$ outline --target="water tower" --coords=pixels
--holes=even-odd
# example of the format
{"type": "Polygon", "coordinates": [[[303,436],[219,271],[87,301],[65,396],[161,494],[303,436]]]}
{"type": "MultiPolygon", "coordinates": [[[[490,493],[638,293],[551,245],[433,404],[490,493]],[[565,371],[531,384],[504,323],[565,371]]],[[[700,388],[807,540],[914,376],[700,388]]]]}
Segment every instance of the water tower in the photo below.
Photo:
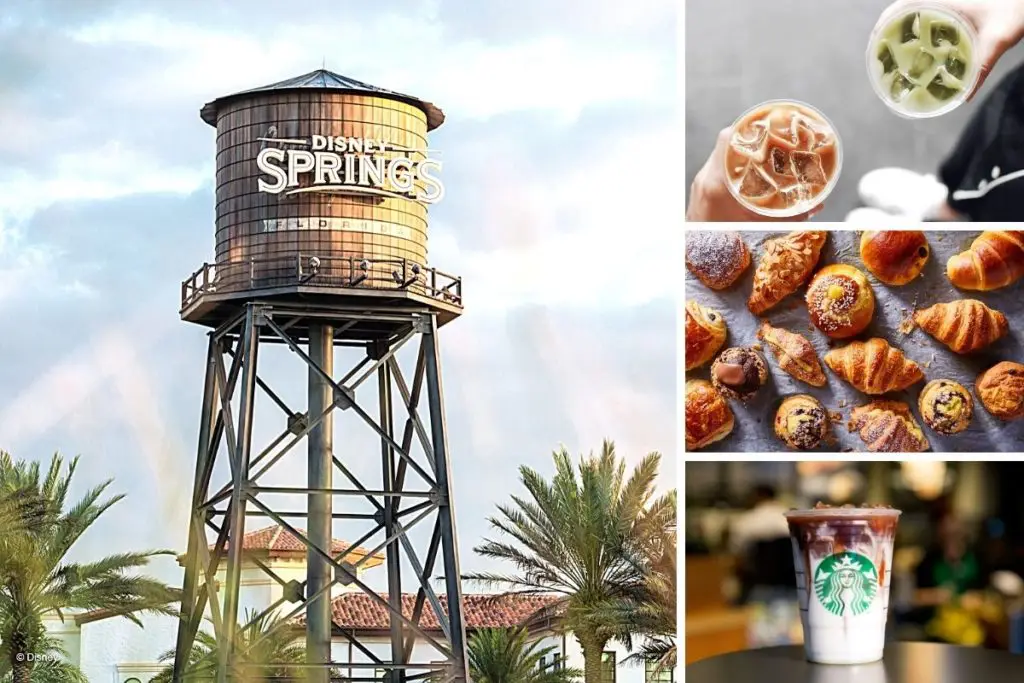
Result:
{"type": "Polygon", "coordinates": [[[215,263],[205,264],[182,284],[181,318],[210,329],[174,681],[180,681],[198,629],[208,613],[218,645],[217,682],[235,681],[228,662],[243,661],[247,645],[239,638],[239,577],[247,519],[262,517],[280,525],[307,546],[306,582],[282,581],[286,604],[275,606],[291,625],[305,623],[307,663],[294,673],[322,683],[331,677],[331,593],[340,586],[364,592],[390,615],[390,654],[384,656],[352,641],[366,662],[344,664],[355,682],[384,679],[390,683],[425,679],[466,681],[465,635],[437,330],[462,314],[461,280],[427,266],[427,206],[443,196],[436,153],[428,147],[428,133],[444,122],[443,112],[428,102],[320,70],[296,78],[217,99],[201,109],[202,120],[217,129],[215,263]],[[379,594],[360,579],[357,559],[332,547],[332,523],[360,516],[371,529],[350,546],[385,555],[388,593],[379,594]],[[308,395],[303,406],[288,405],[257,370],[261,350],[272,344],[288,347],[298,359],[308,395]],[[357,417],[381,444],[372,454],[335,451],[333,419],[337,410],[357,417]],[[304,487],[265,486],[260,479],[303,440],[309,457],[304,487]],[[275,405],[257,423],[279,427],[279,436],[264,447],[253,444],[256,397],[275,405]],[[354,458],[380,458],[380,480],[362,481],[350,471],[354,458]],[[307,502],[307,511],[289,512],[268,502],[273,494],[300,494],[307,502]],[[402,610],[402,570],[415,575],[418,589],[411,609],[402,610]],[[395,352],[418,341],[416,369],[404,375],[395,352]],[[435,610],[444,637],[427,634],[418,626],[425,610],[435,610]],[[353,346],[360,358],[355,367],[335,369],[336,350],[353,346]],[[336,501],[356,498],[370,509],[362,515],[337,512],[336,501]],[[367,409],[358,388],[376,376],[376,409],[367,409]],[[438,652],[427,661],[412,661],[413,646],[426,641],[438,652]],[[410,529],[433,523],[428,542],[417,547],[410,529]],[[226,460],[231,474],[222,482],[214,481],[214,466],[226,460]],[[443,576],[443,589],[432,587],[437,576],[443,576]],[[226,566],[223,583],[213,579],[226,566]]]}

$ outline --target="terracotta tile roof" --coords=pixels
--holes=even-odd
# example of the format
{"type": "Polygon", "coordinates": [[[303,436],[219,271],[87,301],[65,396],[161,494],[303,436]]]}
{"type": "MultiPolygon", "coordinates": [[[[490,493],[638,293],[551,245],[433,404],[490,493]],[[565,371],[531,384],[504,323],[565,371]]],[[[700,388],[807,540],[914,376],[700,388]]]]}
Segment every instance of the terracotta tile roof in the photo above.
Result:
{"type": "MultiPolygon", "coordinates": [[[[559,597],[552,595],[463,594],[464,620],[468,629],[483,628],[506,628],[520,625],[539,610],[556,602],[559,597]]],[[[359,591],[338,596],[332,603],[333,621],[337,627],[348,630],[385,630],[389,628],[388,614],[384,607],[372,601],[370,597],[359,591]]],[[[433,609],[425,601],[420,623],[424,630],[439,630],[439,625],[433,609]]],[[[402,595],[402,610],[404,615],[411,619],[415,602],[415,594],[408,593],[402,595]]],[[[447,615],[447,596],[440,595],[439,600],[447,615]]],[[[388,599],[385,593],[381,598],[388,599]]]]}
{"type": "MultiPolygon", "coordinates": [[[[278,524],[248,532],[243,537],[243,550],[250,551],[265,551],[271,556],[289,556],[298,554],[305,555],[307,551],[306,545],[290,532],[278,524]]],[[[348,543],[333,538],[332,545],[332,553],[338,555],[352,546],[348,543]]],[[[367,548],[358,547],[353,551],[356,556],[366,556],[368,552],[367,548]]],[[[377,553],[374,558],[383,561],[384,557],[383,553],[377,553]]],[[[295,527],[300,533],[305,534],[305,529],[295,527]]],[[[378,563],[368,562],[365,566],[373,566],[378,563]]],[[[230,542],[225,545],[225,551],[230,547],[230,542]]],[[[210,544],[211,551],[215,544],[210,544]]]]}

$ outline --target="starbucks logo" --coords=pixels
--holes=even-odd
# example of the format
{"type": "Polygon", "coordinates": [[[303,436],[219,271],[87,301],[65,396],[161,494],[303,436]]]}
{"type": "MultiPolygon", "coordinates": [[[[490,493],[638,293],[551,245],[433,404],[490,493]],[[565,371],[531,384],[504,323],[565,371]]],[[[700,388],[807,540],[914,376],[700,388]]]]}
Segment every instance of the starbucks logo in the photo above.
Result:
{"type": "Polygon", "coordinates": [[[847,551],[828,556],[818,566],[814,575],[814,587],[816,596],[824,608],[836,616],[859,615],[867,611],[876,597],[878,589],[878,573],[871,560],[860,554],[847,551]]]}

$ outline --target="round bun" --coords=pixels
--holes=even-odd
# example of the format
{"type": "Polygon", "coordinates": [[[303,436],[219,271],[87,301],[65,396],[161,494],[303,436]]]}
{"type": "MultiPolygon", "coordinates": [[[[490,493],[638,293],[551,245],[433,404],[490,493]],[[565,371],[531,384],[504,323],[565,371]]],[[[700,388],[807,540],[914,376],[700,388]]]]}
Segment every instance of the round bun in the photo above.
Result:
{"type": "Polygon", "coordinates": [[[685,259],[687,268],[706,286],[715,290],[721,290],[730,287],[750,265],[751,259],[749,250],[738,232],[730,231],[690,231],[685,235],[685,259]]]}
{"type": "Polygon", "coordinates": [[[734,416],[727,402],[709,381],[693,379],[686,382],[684,414],[685,424],[685,446],[688,451],[697,450],[726,437],[732,431],[734,424],[734,416]]]}
{"type": "Polygon", "coordinates": [[[889,285],[897,286],[909,283],[920,274],[930,256],[930,249],[923,231],[884,230],[882,231],[864,231],[860,241],[860,256],[867,269],[882,282],[889,285]]]}
{"type": "Polygon", "coordinates": [[[691,300],[686,302],[685,311],[685,369],[688,371],[709,362],[717,351],[721,348],[726,339],[727,329],[725,321],[720,313],[691,300]]]}
{"type": "Polygon", "coordinates": [[[740,347],[732,347],[723,351],[713,363],[711,369],[711,381],[715,388],[725,397],[745,401],[753,397],[768,380],[767,366],[762,356],[752,348],[740,347]]]}
{"type": "Polygon", "coordinates": [[[976,394],[986,409],[994,416],[1003,420],[1012,420],[1024,417],[1024,365],[1015,362],[1003,361],[982,373],[976,381],[976,394]]]}
{"type": "Polygon", "coordinates": [[[811,320],[817,328],[829,337],[839,339],[855,336],[864,330],[869,324],[874,313],[875,301],[872,289],[865,275],[854,267],[843,264],[833,264],[823,268],[815,274],[809,286],[806,296],[806,300],[811,320]]]}
{"type": "Polygon", "coordinates": [[[811,450],[817,447],[830,433],[830,423],[827,411],[818,400],[809,395],[803,394],[788,397],[784,400],[777,411],[774,422],[775,433],[789,448],[802,451],[811,450]]]}
{"type": "Polygon", "coordinates": [[[973,417],[973,400],[967,389],[960,384],[951,380],[940,379],[927,382],[919,397],[919,409],[924,422],[937,433],[948,435],[956,434],[967,429],[973,417]]]}

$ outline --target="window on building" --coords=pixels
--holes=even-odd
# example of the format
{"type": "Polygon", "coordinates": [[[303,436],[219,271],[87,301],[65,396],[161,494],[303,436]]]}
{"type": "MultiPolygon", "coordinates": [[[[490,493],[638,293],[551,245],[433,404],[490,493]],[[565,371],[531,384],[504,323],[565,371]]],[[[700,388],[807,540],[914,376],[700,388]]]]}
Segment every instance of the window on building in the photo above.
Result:
{"type": "Polygon", "coordinates": [[[664,667],[655,674],[656,664],[649,662],[645,662],[645,683],[674,683],[673,669],[668,667],[664,667]]]}
{"type": "Polygon", "coordinates": [[[613,651],[603,651],[601,658],[602,673],[601,678],[602,683],[616,683],[616,653],[613,651]]]}
{"type": "Polygon", "coordinates": [[[546,655],[539,658],[538,666],[540,671],[545,671],[548,667],[548,658],[546,655]]]}
{"type": "Polygon", "coordinates": [[[140,679],[135,677],[132,677],[127,679],[122,683],[141,683],[140,679]]]}

